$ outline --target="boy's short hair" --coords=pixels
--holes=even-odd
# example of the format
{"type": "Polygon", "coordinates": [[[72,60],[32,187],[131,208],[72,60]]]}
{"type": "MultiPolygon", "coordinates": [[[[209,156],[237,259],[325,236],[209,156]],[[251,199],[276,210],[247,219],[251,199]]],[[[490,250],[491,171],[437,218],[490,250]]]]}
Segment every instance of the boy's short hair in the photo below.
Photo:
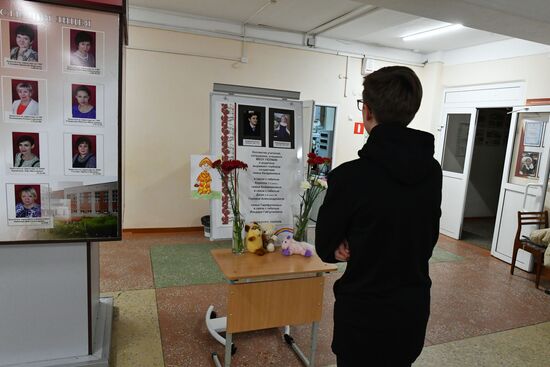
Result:
{"type": "Polygon", "coordinates": [[[34,41],[35,35],[34,36],[34,31],[31,26],[30,26],[26,24],[20,24],[15,30],[15,34],[25,35],[25,36],[29,37],[29,38],[31,42],[34,41]]]}
{"type": "Polygon", "coordinates": [[[250,120],[253,116],[257,116],[258,120],[259,118],[259,114],[255,111],[248,111],[247,114],[247,119],[250,120]]]}
{"type": "Polygon", "coordinates": [[[406,126],[411,122],[420,106],[422,95],[422,86],[416,74],[410,68],[402,66],[392,66],[382,68],[366,76],[363,83],[363,101],[368,107],[379,124],[390,123],[395,123],[406,126]]]}
{"type": "Polygon", "coordinates": [[[17,145],[18,145],[24,142],[28,142],[32,145],[31,146],[35,144],[35,142],[33,138],[31,136],[27,135],[21,135],[17,140],[17,145]]]}

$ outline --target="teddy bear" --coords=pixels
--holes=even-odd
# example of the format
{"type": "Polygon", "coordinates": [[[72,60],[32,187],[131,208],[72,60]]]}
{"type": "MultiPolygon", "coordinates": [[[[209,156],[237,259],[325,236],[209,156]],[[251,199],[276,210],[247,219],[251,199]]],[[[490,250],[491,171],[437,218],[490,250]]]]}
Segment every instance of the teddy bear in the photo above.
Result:
{"type": "Polygon", "coordinates": [[[275,241],[279,238],[274,234],[275,230],[275,226],[273,224],[269,223],[264,223],[261,225],[262,233],[262,240],[264,249],[269,252],[274,252],[275,248],[275,241]]]}
{"type": "Polygon", "coordinates": [[[246,247],[249,253],[250,252],[261,256],[268,252],[263,248],[262,230],[260,226],[257,222],[253,222],[250,224],[246,224],[245,227],[246,234],[245,239],[246,247]]]}
{"type": "Polygon", "coordinates": [[[293,254],[297,254],[302,255],[306,257],[311,257],[315,251],[314,246],[305,242],[300,242],[293,239],[291,235],[288,235],[283,241],[281,247],[283,255],[288,256],[293,254]]]}

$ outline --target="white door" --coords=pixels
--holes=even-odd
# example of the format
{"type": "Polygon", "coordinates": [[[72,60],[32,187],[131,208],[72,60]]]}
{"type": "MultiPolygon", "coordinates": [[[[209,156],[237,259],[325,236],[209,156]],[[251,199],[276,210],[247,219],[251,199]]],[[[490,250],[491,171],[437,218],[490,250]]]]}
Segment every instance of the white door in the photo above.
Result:
{"type": "MultiPolygon", "coordinates": [[[[494,233],[491,254],[504,261],[511,263],[513,244],[517,228],[517,211],[541,211],[544,207],[545,199],[548,183],[550,163],[550,131],[548,124],[550,117],[550,106],[536,106],[519,109],[521,112],[513,113],[507,150],[494,233]]],[[[530,271],[532,266],[531,255],[519,249],[516,265],[525,270],[530,271]]],[[[533,229],[526,228],[525,236],[533,229]]]]}
{"type": "Polygon", "coordinates": [[[478,110],[474,108],[452,108],[444,110],[443,117],[443,123],[441,127],[441,136],[438,154],[443,173],[442,194],[442,214],[440,222],[440,232],[455,239],[460,239],[466,195],[475,136],[475,125],[478,110]]]}

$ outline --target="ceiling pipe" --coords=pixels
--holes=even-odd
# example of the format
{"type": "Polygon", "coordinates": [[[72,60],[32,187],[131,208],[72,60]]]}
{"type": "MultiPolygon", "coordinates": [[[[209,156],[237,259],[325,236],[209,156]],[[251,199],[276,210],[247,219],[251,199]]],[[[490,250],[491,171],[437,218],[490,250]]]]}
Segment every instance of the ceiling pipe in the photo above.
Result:
{"type": "Polygon", "coordinates": [[[321,34],[336,27],[344,24],[363,16],[367,14],[372,13],[380,9],[378,7],[371,5],[364,5],[341,16],[335,18],[321,25],[306,32],[306,36],[311,35],[316,36],[321,34]]]}
{"type": "Polygon", "coordinates": [[[247,63],[248,61],[246,43],[246,25],[256,16],[262,12],[269,6],[275,4],[276,4],[277,0],[269,0],[269,1],[259,8],[254,14],[250,15],[247,19],[243,21],[242,26],[242,40],[241,57],[240,62],[243,63],[247,63]]]}

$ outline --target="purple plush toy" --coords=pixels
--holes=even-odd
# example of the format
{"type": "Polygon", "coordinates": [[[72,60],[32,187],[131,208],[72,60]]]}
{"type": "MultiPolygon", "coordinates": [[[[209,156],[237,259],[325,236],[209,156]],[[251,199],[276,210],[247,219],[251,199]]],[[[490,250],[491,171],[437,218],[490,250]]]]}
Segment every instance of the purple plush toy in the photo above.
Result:
{"type": "Polygon", "coordinates": [[[315,251],[314,246],[305,242],[299,242],[295,240],[290,235],[285,239],[284,239],[281,246],[283,255],[288,256],[295,254],[304,255],[302,256],[308,257],[312,256],[315,251]]]}

